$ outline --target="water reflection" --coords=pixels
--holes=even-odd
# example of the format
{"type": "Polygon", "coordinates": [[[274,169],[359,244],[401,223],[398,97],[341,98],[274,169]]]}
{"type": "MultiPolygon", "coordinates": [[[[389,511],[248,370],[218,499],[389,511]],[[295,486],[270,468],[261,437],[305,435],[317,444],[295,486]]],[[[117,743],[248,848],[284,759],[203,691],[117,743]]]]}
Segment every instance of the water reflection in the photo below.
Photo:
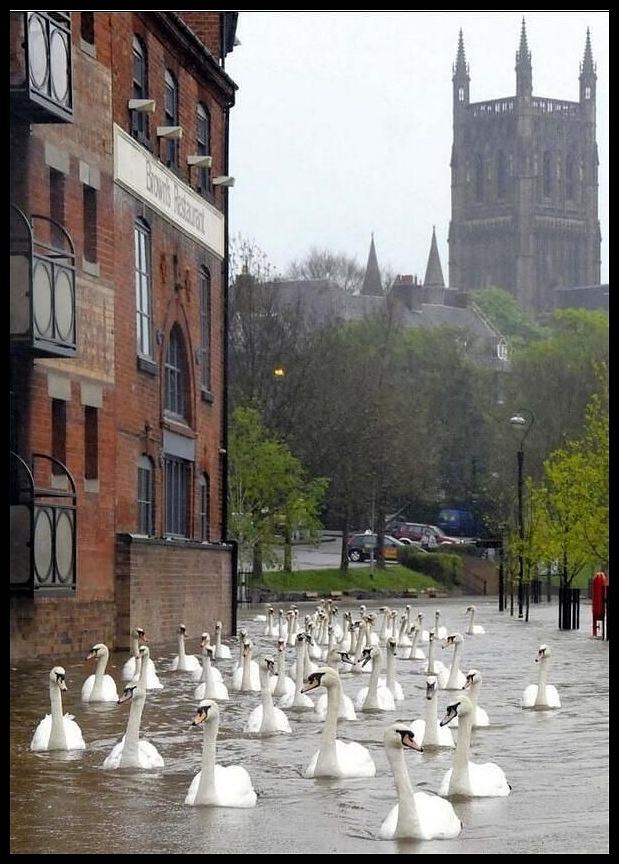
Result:
{"type": "MultiPolygon", "coordinates": [[[[80,688],[91,669],[82,659],[54,657],[52,662],[23,664],[11,670],[11,852],[84,853],[333,854],[337,853],[436,854],[608,854],[608,644],[588,638],[588,608],[583,613],[583,631],[561,632],[556,629],[556,605],[533,607],[529,624],[496,612],[496,602],[476,599],[477,619],[487,634],[464,638],[461,669],[478,668],[484,677],[478,704],[488,712],[492,726],[472,732],[471,757],[475,762],[496,762],[505,771],[513,792],[505,799],[454,800],[453,805],[464,826],[460,837],[446,841],[376,841],[381,822],[396,801],[393,779],[382,746],[384,726],[398,720],[409,722],[423,716],[425,683],[417,671],[424,661],[397,660],[396,676],[407,696],[392,713],[359,714],[356,722],[340,721],[338,737],[368,746],[378,769],[374,779],[303,779],[302,772],[317,748],[322,727],[308,711],[286,710],[294,734],[261,738],[241,732],[250,712],[260,702],[260,695],[231,693],[229,703],[220,703],[221,717],[216,760],[246,766],[259,798],[252,810],[192,808],[183,803],[193,776],[200,770],[202,733],[190,726],[195,706],[192,674],[168,672],[176,647],[152,654],[165,689],[148,693],[140,731],[162,754],[166,767],[153,771],[102,771],[102,762],[125,732],[129,706],[80,703],[80,688]],[[28,746],[37,723],[49,711],[48,670],[58,662],[65,666],[69,690],[63,696],[64,710],[76,715],[88,749],[66,753],[31,753],[28,746]],[[518,704],[523,689],[537,680],[536,651],[543,641],[553,649],[549,680],[559,691],[563,707],[557,711],[523,711],[518,704]]],[[[453,760],[452,750],[405,754],[411,780],[418,789],[435,792],[453,760]]],[[[240,611],[239,626],[246,626],[255,645],[254,657],[273,651],[274,641],[263,636],[264,622],[255,622],[256,608],[240,611]]],[[[447,629],[466,630],[466,598],[439,601],[447,629]]],[[[351,698],[367,681],[367,675],[342,674],[344,690],[351,698]]],[[[111,654],[108,670],[120,686],[125,654],[111,654]]],[[[232,642],[232,659],[216,661],[227,685],[239,654],[232,642]]],[[[439,691],[439,715],[454,693],[439,691]]],[[[426,616],[433,613],[436,601],[422,603],[426,616]]],[[[287,648],[287,664],[294,663],[294,649],[287,648]]],[[[188,642],[196,653],[199,636],[188,642]]]]}

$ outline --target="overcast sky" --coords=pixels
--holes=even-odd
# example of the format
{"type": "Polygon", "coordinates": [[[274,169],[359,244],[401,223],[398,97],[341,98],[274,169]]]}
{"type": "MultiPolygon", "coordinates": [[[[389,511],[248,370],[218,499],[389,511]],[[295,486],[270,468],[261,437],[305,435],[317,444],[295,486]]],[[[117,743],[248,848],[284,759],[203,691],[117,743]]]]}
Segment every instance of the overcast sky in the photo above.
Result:
{"type": "Polygon", "coordinates": [[[240,12],[237,33],[241,42],[227,58],[226,70],[239,86],[231,118],[230,169],[237,183],[230,191],[230,230],[255,240],[280,272],[315,245],[348,254],[365,264],[373,230],[380,266],[424,277],[433,224],[436,228],[444,275],[448,274],[447,238],[450,216],[450,153],[452,141],[452,65],[456,56],[458,32],[462,27],[470,77],[471,102],[515,95],[515,58],[523,14],[526,20],[535,95],[577,101],[579,97],[579,65],[584,53],[586,27],[590,28],[593,54],[597,67],[597,138],[599,153],[599,212],[602,236],[602,282],[608,281],[608,11],[510,12],[393,12],[240,12]]]}

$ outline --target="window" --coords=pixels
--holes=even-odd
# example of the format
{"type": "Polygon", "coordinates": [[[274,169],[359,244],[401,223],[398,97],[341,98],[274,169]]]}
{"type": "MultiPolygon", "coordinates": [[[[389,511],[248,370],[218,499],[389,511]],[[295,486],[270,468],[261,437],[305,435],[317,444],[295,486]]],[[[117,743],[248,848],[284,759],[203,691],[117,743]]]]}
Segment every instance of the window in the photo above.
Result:
{"type": "Polygon", "coordinates": [[[201,541],[209,541],[209,519],[210,497],[209,479],[207,473],[202,473],[199,479],[199,537],[201,541]]]}
{"type": "Polygon", "coordinates": [[[484,195],[484,168],[482,156],[478,154],[475,161],[475,188],[476,200],[479,202],[483,201],[484,195]]]}
{"type": "Polygon", "coordinates": [[[463,87],[459,87],[458,92],[458,98],[459,102],[464,102],[464,89],[463,87]]]}
{"type": "Polygon", "coordinates": [[[211,386],[210,340],[211,328],[211,280],[209,270],[203,267],[200,271],[201,320],[201,346],[200,350],[201,370],[201,385],[202,389],[210,392],[211,386]]]}
{"type": "Polygon", "coordinates": [[[551,156],[549,151],[545,151],[543,157],[543,193],[544,197],[550,197],[552,189],[551,170],[551,156]]]}
{"type": "Polygon", "coordinates": [[[178,458],[167,456],[165,462],[165,534],[183,537],[188,536],[188,496],[190,463],[178,458]]]}
{"type": "MultiPolygon", "coordinates": [[[[64,464],[66,464],[66,426],[67,418],[66,401],[59,399],[52,399],[52,456],[64,464]]],[[[57,475],[64,474],[58,466],[52,463],[52,473],[57,475]]]]}
{"type": "Polygon", "coordinates": [[[135,276],[136,300],[137,350],[139,355],[146,357],[152,357],[151,333],[151,267],[150,244],[150,232],[146,223],[142,220],[136,220],[134,232],[135,248],[135,276]]]}
{"type": "MultiPolygon", "coordinates": [[[[202,156],[206,155],[210,155],[210,116],[205,106],[200,102],[197,107],[197,154],[202,156]]],[[[197,190],[203,194],[208,193],[210,189],[210,172],[208,168],[198,167],[197,184],[197,190]]]]}
{"type": "Polygon", "coordinates": [[[85,405],[84,414],[84,452],[85,466],[84,475],[85,479],[98,479],[98,408],[85,405]]]}
{"type": "Polygon", "coordinates": [[[502,199],[506,198],[507,184],[507,169],[505,155],[501,149],[497,154],[497,165],[496,169],[497,175],[497,198],[502,199]]]}
{"type": "MultiPolygon", "coordinates": [[[[147,57],[145,48],[143,42],[136,36],[134,36],[133,43],[133,83],[132,98],[137,99],[143,99],[148,98],[147,65],[147,57]]],[[[148,137],[149,133],[148,124],[148,118],[147,113],[135,110],[131,112],[131,135],[139,141],[144,144],[148,143],[148,137]]]]}
{"type": "MultiPolygon", "coordinates": [[[[178,126],[178,89],[176,80],[170,71],[166,69],[165,74],[165,86],[164,109],[165,126],[178,126]]],[[[174,168],[178,168],[178,141],[175,139],[165,139],[165,144],[167,147],[167,155],[164,163],[169,167],[174,168]]]]}
{"type": "Polygon", "coordinates": [[[165,364],[165,411],[185,419],[187,403],[187,388],[188,380],[187,367],[182,334],[179,326],[175,325],[171,330],[165,364]]]}
{"type": "Polygon", "coordinates": [[[85,259],[90,262],[97,262],[97,194],[95,189],[85,185],[83,187],[83,212],[84,246],[83,253],[85,259]]]}
{"type": "Polygon", "coordinates": [[[138,461],[138,481],[137,496],[138,512],[137,529],[139,534],[151,536],[154,534],[153,478],[153,465],[151,460],[147,455],[143,454],[138,461]]]}
{"type": "Polygon", "coordinates": [[[91,45],[95,45],[94,12],[85,12],[81,12],[80,31],[81,39],[91,45]]]}
{"type": "MultiPolygon", "coordinates": [[[[62,225],[65,223],[65,174],[50,167],[49,178],[50,214],[51,218],[62,225]]],[[[64,235],[57,226],[51,223],[51,235],[50,239],[53,246],[63,248],[65,242],[64,235]]]]}
{"type": "Polygon", "coordinates": [[[586,86],[585,89],[585,100],[590,100],[591,98],[591,88],[588,86],[586,86]]]}
{"type": "Polygon", "coordinates": [[[565,196],[567,200],[572,200],[574,197],[574,159],[572,154],[568,154],[566,161],[565,178],[565,196]]]}

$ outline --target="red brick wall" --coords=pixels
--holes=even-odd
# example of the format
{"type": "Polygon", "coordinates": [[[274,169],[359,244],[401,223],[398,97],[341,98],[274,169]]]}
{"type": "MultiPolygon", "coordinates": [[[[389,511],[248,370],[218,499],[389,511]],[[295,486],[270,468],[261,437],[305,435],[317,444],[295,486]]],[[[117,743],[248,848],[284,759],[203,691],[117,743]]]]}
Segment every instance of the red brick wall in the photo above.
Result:
{"type": "Polygon", "coordinates": [[[205,630],[214,634],[215,621],[222,620],[226,636],[230,634],[232,581],[229,550],[225,547],[208,547],[157,540],[138,539],[120,535],[117,540],[117,626],[115,644],[119,648],[130,647],[130,630],[137,626],[144,628],[149,642],[155,645],[174,644],[179,623],[185,624],[191,653],[198,653],[199,636],[205,630]]]}
{"type": "Polygon", "coordinates": [[[221,57],[221,13],[203,12],[179,12],[181,17],[210,52],[218,61],[221,57]]]}

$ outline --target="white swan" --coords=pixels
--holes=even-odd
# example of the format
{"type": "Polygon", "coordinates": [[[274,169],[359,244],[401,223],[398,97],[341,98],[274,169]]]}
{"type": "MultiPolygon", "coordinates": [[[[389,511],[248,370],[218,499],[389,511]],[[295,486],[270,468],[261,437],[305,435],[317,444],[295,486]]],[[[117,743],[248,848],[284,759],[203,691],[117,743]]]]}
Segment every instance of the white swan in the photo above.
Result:
{"type": "Polygon", "coordinates": [[[274,620],[274,610],[272,606],[268,606],[267,611],[267,615],[264,617],[267,622],[264,632],[264,635],[268,637],[273,637],[277,635],[275,631],[274,620]]]}
{"type": "Polygon", "coordinates": [[[454,646],[454,653],[448,679],[443,689],[451,690],[456,689],[463,689],[466,682],[466,678],[459,668],[458,664],[462,644],[464,640],[460,633],[449,634],[445,643],[442,648],[454,646]]]}
{"type": "Polygon", "coordinates": [[[419,629],[416,624],[412,624],[408,629],[409,635],[413,637],[409,641],[410,647],[407,654],[405,655],[406,659],[425,659],[425,654],[422,649],[417,647],[417,643],[419,639],[420,633],[419,629]]]}
{"type": "Polygon", "coordinates": [[[471,615],[470,616],[468,627],[466,631],[467,635],[481,635],[485,633],[485,630],[482,625],[474,624],[474,619],[476,608],[474,605],[469,605],[466,610],[466,613],[471,615]]]}
{"type": "Polygon", "coordinates": [[[547,684],[548,664],[551,653],[549,646],[543,644],[539,647],[538,654],[534,661],[539,663],[538,685],[533,684],[526,687],[523,693],[521,701],[522,708],[552,709],[561,707],[561,702],[557,689],[552,685],[547,684]]]}
{"type": "Polygon", "coordinates": [[[445,689],[448,679],[448,670],[442,662],[434,659],[435,645],[434,633],[430,630],[428,645],[428,660],[425,672],[425,675],[436,676],[438,685],[440,689],[445,689]]]}
{"type": "Polygon", "coordinates": [[[289,694],[293,695],[296,688],[294,680],[286,674],[285,667],[285,650],[286,644],[284,638],[278,638],[277,651],[277,673],[276,677],[271,676],[270,684],[272,695],[276,697],[280,697],[289,694]]]}
{"type": "Polygon", "coordinates": [[[303,682],[303,670],[305,659],[305,638],[303,633],[299,633],[296,638],[296,659],[295,686],[292,692],[290,690],[279,699],[278,706],[282,708],[315,708],[312,700],[301,691],[301,686],[303,682]]]}
{"type": "MultiPolygon", "coordinates": [[[[223,684],[223,677],[219,669],[218,669],[212,664],[215,656],[215,651],[214,646],[211,645],[210,634],[206,631],[201,634],[200,647],[202,651],[206,648],[213,649],[208,653],[211,660],[211,676],[214,681],[223,684]]],[[[203,675],[198,676],[198,672],[194,672],[194,680],[203,680],[203,675]]]]}
{"type": "Polygon", "coordinates": [[[89,702],[118,702],[118,695],[116,685],[113,678],[109,675],[104,674],[109,656],[109,651],[106,645],[102,643],[98,643],[93,646],[86,658],[87,660],[95,658],[97,661],[95,674],[88,676],[82,687],[81,694],[82,701],[89,702]]]}
{"type": "Polygon", "coordinates": [[[410,626],[408,623],[408,619],[406,614],[402,614],[400,621],[400,626],[397,639],[397,643],[399,647],[411,647],[411,641],[407,633],[410,626]]]}
{"type": "Polygon", "coordinates": [[[261,689],[261,704],[251,711],[243,731],[263,735],[267,735],[279,732],[291,733],[291,728],[287,717],[281,709],[274,707],[270,690],[269,677],[274,671],[274,661],[269,657],[263,657],[259,663],[259,670],[261,689]]]}
{"type": "Polygon", "coordinates": [[[248,772],[241,766],[222,766],[215,763],[217,733],[219,725],[219,709],[216,702],[209,700],[201,700],[191,726],[203,725],[203,745],[201,770],[192,780],[184,803],[191,806],[205,806],[247,808],[255,806],[257,798],[248,772]]]}
{"type": "MultiPolygon", "coordinates": [[[[338,713],[338,719],[355,720],[357,719],[352,700],[344,692],[340,678],[340,699],[338,713]]],[[[337,671],[337,667],[338,661],[344,664],[348,664],[352,665],[353,662],[347,652],[341,651],[336,647],[329,652],[327,665],[337,671]]],[[[315,713],[318,720],[324,722],[327,716],[328,702],[328,694],[324,693],[318,699],[315,706],[315,713]]]]}
{"type": "Polygon", "coordinates": [[[220,659],[231,659],[231,652],[229,647],[222,644],[221,638],[222,630],[222,622],[217,620],[215,627],[216,635],[215,658],[220,659]]]}
{"type": "Polygon", "coordinates": [[[154,769],[164,767],[164,761],[153,744],[139,737],[140,724],[147,693],[146,682],[149,650],[147,646],[140,646],[140,652],[142,667],[138,681],[128,683],[125,687],[123,694],[118,700],[118,704],[131,700],[130,709],[126,732],[121,741],[117,743],[104,761],[102,767],[106,769],[129,768],[154,769]]]}
{"type": "Polygon", "coordinates": [[[441,639],[446,639],[448,635],[447,627],[443,626],[439,626],[439,622],[441,614],[440,610],[437,609],[435,612],[435,624],[434,629],[435,637],[441,639]]]}
{"type": "MultiPolygon", "coordinates": [[[[474,707],[472,723],[472,728],[483,727],[489,726],[489,718],[487,712],[478,706],[478,699],[482,681],[481,673],[478,670],[470,669],[466,676],[466,682],[463,689],[469,690],[469,698],[474,707]]],[[[458,716],[450,722],[450,728],[457,728],[459,724],[458,716]]]]}
{"type": "Polygon", "coordinates": [[[327,690],[328,704],[326,720],[321,736],[320,748],[313,756],[304,772],[305,778],[322,777],[375,777],[376,768],[368,750],[357,742],[343,742],[337,739],[337,729],[340,695],[340,680],[337,671],[329,667],[322,667],[310,675],[307,685],[303,689],[304,694],[323,685],[327,690]]]}
{"type": "Polygon", "coordinates": [[[384,742],[385,751],[393,773],[398,797],[398,802],[387,815],[381,826],[379,835],[381,839],[411,838],[424,840],[441,839],[449,839],[457,836],[461,833],[462,824],[450,803],[437,796],[423,792],[414,793],[404,759],[404,748],[422,751],[422,747],[416,742],[414,733],[401,724],[396,724],[385,729],[384,742]]]}
{"type": "Polygon", "coordinates": [[[211,658],[215,650],[212,646],[202,643],[202,677],[201,681],[194,690],[194,700],[199,701],[206,698],[223,701],[227,701],[229,698],[227,687],[222,682],[217,680],[213,674],[213,669],[211,665],[211,658]]]}
{"type": "Polygon", "coordinates": [[[388,637],[386,644],[386,678],[384,682],[380,679],[379,686],[383,684],[389,689],[396,701],[404,701],[404,695],[401,685],[395,680],[395,668],[396,648],[397,643],[395,637],[388,637]]]}
{"type": "Polygon", "coordinates": [[[454,717],[459,716],[459,725],[458,738],[454,755],[453,768],[448,771],[444,777],[438,793],[443,796],[459,795],[466,797],[504,797],[510,794],[511,789],[501,768],[494,763],[477,764],[469,761],[470,740],[472,727],[473,705],[467,697],[462,694],[458,701],[448,706],[445,717],[441,721],[441,726],[446,726],[454,717]]]}
{"type": "Polygon", "coordinates": [[[419,612],[417,616],[417,624],[420,634],[420,638],[421,642],[429,642],[429,635],[430,631],[423,629],[422,624],[424,616],[423,612],[419,612]]]}
{"type": "Polygon", "coordinates": [[[195,655],[187,655],[185,652],[185,640],[186,628],[184,624],[180,624],[178,630],[178,646],[179,654],[172,659],[171,671],[190,672],[196,673],[197,671],[201,677],[202,669],[198,659],[195,655]]]}
{"type": "Polygon", "coordinates": [[[444,747],[451,748],[455,746],[452,731],[447,726],[441,727],[438,720],[438,691],[437,680],[435,676],[426,678],[426,697],[424,719],[417,719],[410,725],[418,743],[426,748],[439,748],[444,747]]]}
{"type": "Polygon", "coordinates": [[[49,691],[51,707],[51,714],[45,716],[38,725],[31,740],[30,749],[34,752],[60,750],[78,750],[86,747],[80,728],[74,719],[73,715],[67,713],[63,717],[61,692],[68,689],[65,682],[66,674],[64,668],[57,666],[50,671],[49,678],[49,691]]]}
{"type": "MultiPolygon", "coordinates": [[[[132,654],[123,666],[122,677],[122,681],[132,681],[140,674],[140,668],[136,666],[136,659],[139,655],[139,650],[140,644],[144,644],[148,642],[143,628],[134,628],[131,632],[131,636],[132,654]]],[[[163,689],[163,685],[159,679],[157,674],[155,665],[152,658],[148,658],[147,671],[146,686],[148,690],[163,689]]]]}
{"type": "Polygon", "coordinates": [[[231,689],[240,692],[256,692],[260,691],[260,681],[258,665],[252,658],[252,641],[246,638],[243,643],[243,665],[235,670],[232,677],[231,689]]]}
{"type": "Polygon", "coordinates": [[[363,659],[361,663],[365,664],[372,660],[373,664],[368,687],[364,687],[359,690],[353,703],[356,709],[364,712],[371,711],[395,711],[394,697],[388,687],[379,685],[379,674],[382,663],[382,653],[379,645],[363,649],[363,659]]]}

